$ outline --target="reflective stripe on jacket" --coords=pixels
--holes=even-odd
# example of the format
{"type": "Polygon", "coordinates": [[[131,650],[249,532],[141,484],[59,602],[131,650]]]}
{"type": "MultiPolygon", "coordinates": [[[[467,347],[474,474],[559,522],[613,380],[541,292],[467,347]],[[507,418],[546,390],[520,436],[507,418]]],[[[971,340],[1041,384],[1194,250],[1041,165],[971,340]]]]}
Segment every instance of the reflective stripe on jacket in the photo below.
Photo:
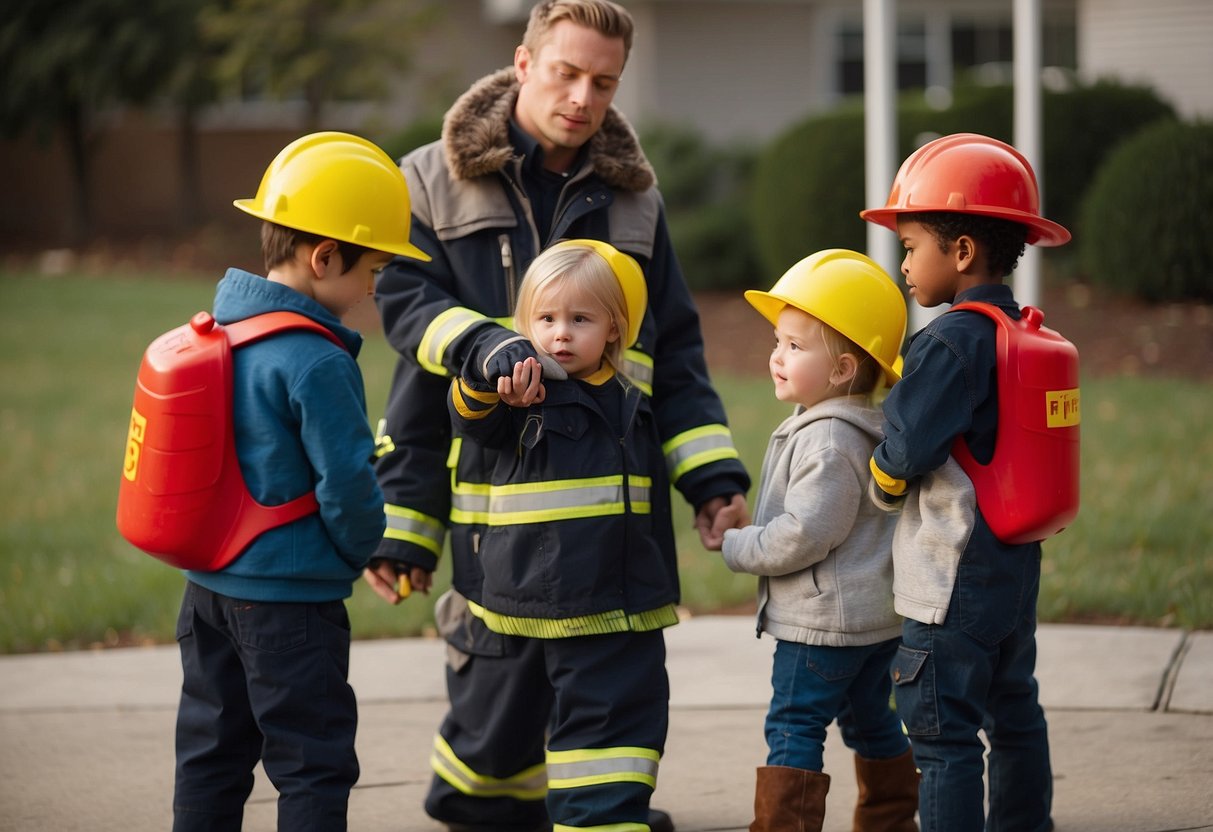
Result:
{"type": "Polygon", "coordinates": [[[479,599],[480,567],[475,555],[489,474],[497,455],[465,440],[454,447],[444,402],[452,377],[462,369],[461,346],[481,327],[508,320],[522,273],[545,244],[564,237],[605,239],[638,259],[648,280],[650,303],[637,345],[625,356],[627,372],[651,399],[656,431],[676,464],[674,485],[694,507],[713,497],[746,492],[750,480],[728,436],[723,406],[708,380],[697,313],[670,244],[660,195],[631,128],[618,111],[610,110],[582,163],[565,181],[551,229],[537,229],[521,184],[521,158],[504,137],[518,89],[510,68],[482,79],[450,109],[443,141],[416,150],[402,160],[413,208],[412,241],[434,257],[428,264],[399,258],[382,273],[376,293],[386,336],[400,356],[389,395],[377,471],[391,517],[416,520],[411,529],[390,529],[376,555],[433,569],[449,522],[454,587],[473,600],[479,599]],[[700,428],[713,434],[718,445],[708,454],[693,452],[691,439],[700,428]]]}
{"type": "Polygon", "coordinates": [[[665,465],[649,401],[635,386],[625,386],[613,372],[603,371],[588,381],[547,381],[545,402],[523,410],[499,403],[495,394],[475,392],[460,379],[452,385],[449,406],[456,434],[498,452],[487,488],[475,490],[481,514],[467,518],[482,522],[483,535],[472,543],[484,576],[481,597],[468,603],[494,632],[548,638],[661,628],[677,622],[678,578],[665,465]],[[622,435],[608,417],[610,411],[622,414],[622,435]]]}

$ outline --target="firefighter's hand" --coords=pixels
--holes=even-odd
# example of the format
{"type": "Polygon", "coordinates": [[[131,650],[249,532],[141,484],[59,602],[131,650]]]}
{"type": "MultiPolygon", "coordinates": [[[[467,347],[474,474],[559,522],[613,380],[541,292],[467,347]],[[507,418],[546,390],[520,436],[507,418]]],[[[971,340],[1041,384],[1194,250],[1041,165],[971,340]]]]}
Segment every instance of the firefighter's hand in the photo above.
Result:
{"type": "Polygon", "coordinates": [[[539,362],[533,357],[515,363],[511,376],[501,376],[497,381],[497,390],[503,402],[512,407],[523,408],[544,401],[546,394],[546,390],[542,383],[543,371],[539,362]]]}
{"type": "Polygon", "coordinates": [[[381,559],[373,561],[364,571],[363,578],[375,593],[388,603],[395,605],[406,599],[412,590],[427,593],[432,585],[432,573],[417,567],[408,567],[404,564],[398,564],[390,560],[381,559]],[[398,567],[402,568],[407,571],[399,571],[398,567]],[[402,588],[408,589],[402,592],[402,588]]]}
{"type": "Polygon", "coordinates": [[[720,551],[726,529],[741,528],[750,525],[751,519],[743,493],[738,493],[727,497],[715,497],[703,504],[696,513],[695,526],[699,533],[702,545],[710,551],[720,551]]]}

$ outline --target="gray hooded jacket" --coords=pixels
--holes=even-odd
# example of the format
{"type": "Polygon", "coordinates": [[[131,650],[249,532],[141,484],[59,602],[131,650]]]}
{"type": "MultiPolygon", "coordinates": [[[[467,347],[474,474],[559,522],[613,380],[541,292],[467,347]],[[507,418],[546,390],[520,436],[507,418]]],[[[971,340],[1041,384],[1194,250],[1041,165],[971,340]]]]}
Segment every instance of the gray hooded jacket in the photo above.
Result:
{"type": "Polygon", "coordinates": [[[772,433],[763,465],[753,525],[725,533],[722,553],[730,570],[759,575],[758,629],[782,640],[825,646],[860,646],[899,637],[902,619],[894,612],[892,542],[896,519],[868,500],[869,458],[880,437],[881,414],[860,396],[831,398],[808,409],[799,408],[772,433]]]}

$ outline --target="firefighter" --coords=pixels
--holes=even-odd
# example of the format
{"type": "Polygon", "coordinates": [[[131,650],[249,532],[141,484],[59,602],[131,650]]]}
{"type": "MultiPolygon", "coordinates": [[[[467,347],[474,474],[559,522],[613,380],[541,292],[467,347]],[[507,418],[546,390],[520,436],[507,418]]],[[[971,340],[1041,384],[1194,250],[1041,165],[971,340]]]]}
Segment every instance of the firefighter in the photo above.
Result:
{"type": "MultiPolygon", "coordinates": [[[[448,534],[454,591],[435,607],[450,648],[447,680],[450,708],[434,743],[435,776],[425,803],[428,814],[449,825],[500,830],[547,829],[544,736],[550,714],[539,707],[518,669],[527,641],[492,631],[465,612],[463,598],[483,604],[478,547],[486,532],[484,495],[496,453],[466,439],[453,444],[445,400],[452,379],[470,358],[494,357],[493,380],[537,352],[507,326],[521,276],[542,248],[563,237],[604,240],[638,261],[651,299],[636,342],[625,354],[628,375],[650,402],[672,484],[695,510],[695,523],[705,542],[718,544],[724,528],[745,523],[749,479],[731,439],[723,408],[707,376],[698,317],[669,238],[660,192],[632,128],[611,104],[631,45],[632,19],[624,9],[605,0],[547,0],[536,5],[512,65],[475,83],[446,113],[442,140],[409,154],[401,163],[411,189],[415,240],[435,257],[422,267],[399,259],[384,271],[376,290],[386,336],[400,355],[389,396],[377,470],[387,504],[388,530],[366,577],[371,586],[391,600],[397,571],[418,587],[427,588],[448,534]]],[[[671,828],[668,817],[652,816],[653,828],[671,828]]]]}

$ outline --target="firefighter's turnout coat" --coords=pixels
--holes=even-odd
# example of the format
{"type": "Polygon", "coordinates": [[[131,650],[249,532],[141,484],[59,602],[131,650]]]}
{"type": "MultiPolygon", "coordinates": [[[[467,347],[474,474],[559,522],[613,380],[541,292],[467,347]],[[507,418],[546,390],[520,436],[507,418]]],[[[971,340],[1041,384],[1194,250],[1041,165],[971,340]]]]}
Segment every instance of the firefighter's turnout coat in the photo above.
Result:
{"type": "Polygon", "coordinates": [[[608,366],[584,380],[545,381],[546,400],[525,409],[503,405],[495,392],[479,392],[461,377],[451,388],[450,410],[456,436],[474,437],[485,447],[498,451],[487,491],[487,529],[478,546],[484,577],[481,601],[471,607],[494,632],[540,638],[556,638],[659,628],[677,623],[678,577],[665,464],[650,402],[636,387],[627,384],[608,366]]]}
{"type": "Polygon", "coordinates": [[[381,275],[376,294],[387,338],[400,355],[381,432],[377,470],[387,505],[387,532],[376,556],[433,570],[450,526],[453,586],[474,603],[483,603],[478,548],[489,518],[488,474],[495,466],[497,454],[468,439],[454,442],[444,402],[453,377],[459,373],[469,344],[488,323],[508,324],[519,281],[532,259],[548,244],[564,237],[606,240],[638,260],[646,276],[650,302],[638,342],[626,355],[627,373],[641,390],[662,448],[670,481],[694,507],[716,496],[746,492],[750,482],[731,440],[722,406],[708,380],[697,313],[670,244],[662,203],[651,169],[630,126],[613,108],[562,186],[550,228],[539,228],[522,183],[526,160],[512,141],[510,123],[517,91],[512,66],[482,79],[457,101],[445,118],[443,139],[406,155],[401,164],[409,185],[413,213],[412,242],[433,256],[429,264],[398,257],[381,275]]]}

